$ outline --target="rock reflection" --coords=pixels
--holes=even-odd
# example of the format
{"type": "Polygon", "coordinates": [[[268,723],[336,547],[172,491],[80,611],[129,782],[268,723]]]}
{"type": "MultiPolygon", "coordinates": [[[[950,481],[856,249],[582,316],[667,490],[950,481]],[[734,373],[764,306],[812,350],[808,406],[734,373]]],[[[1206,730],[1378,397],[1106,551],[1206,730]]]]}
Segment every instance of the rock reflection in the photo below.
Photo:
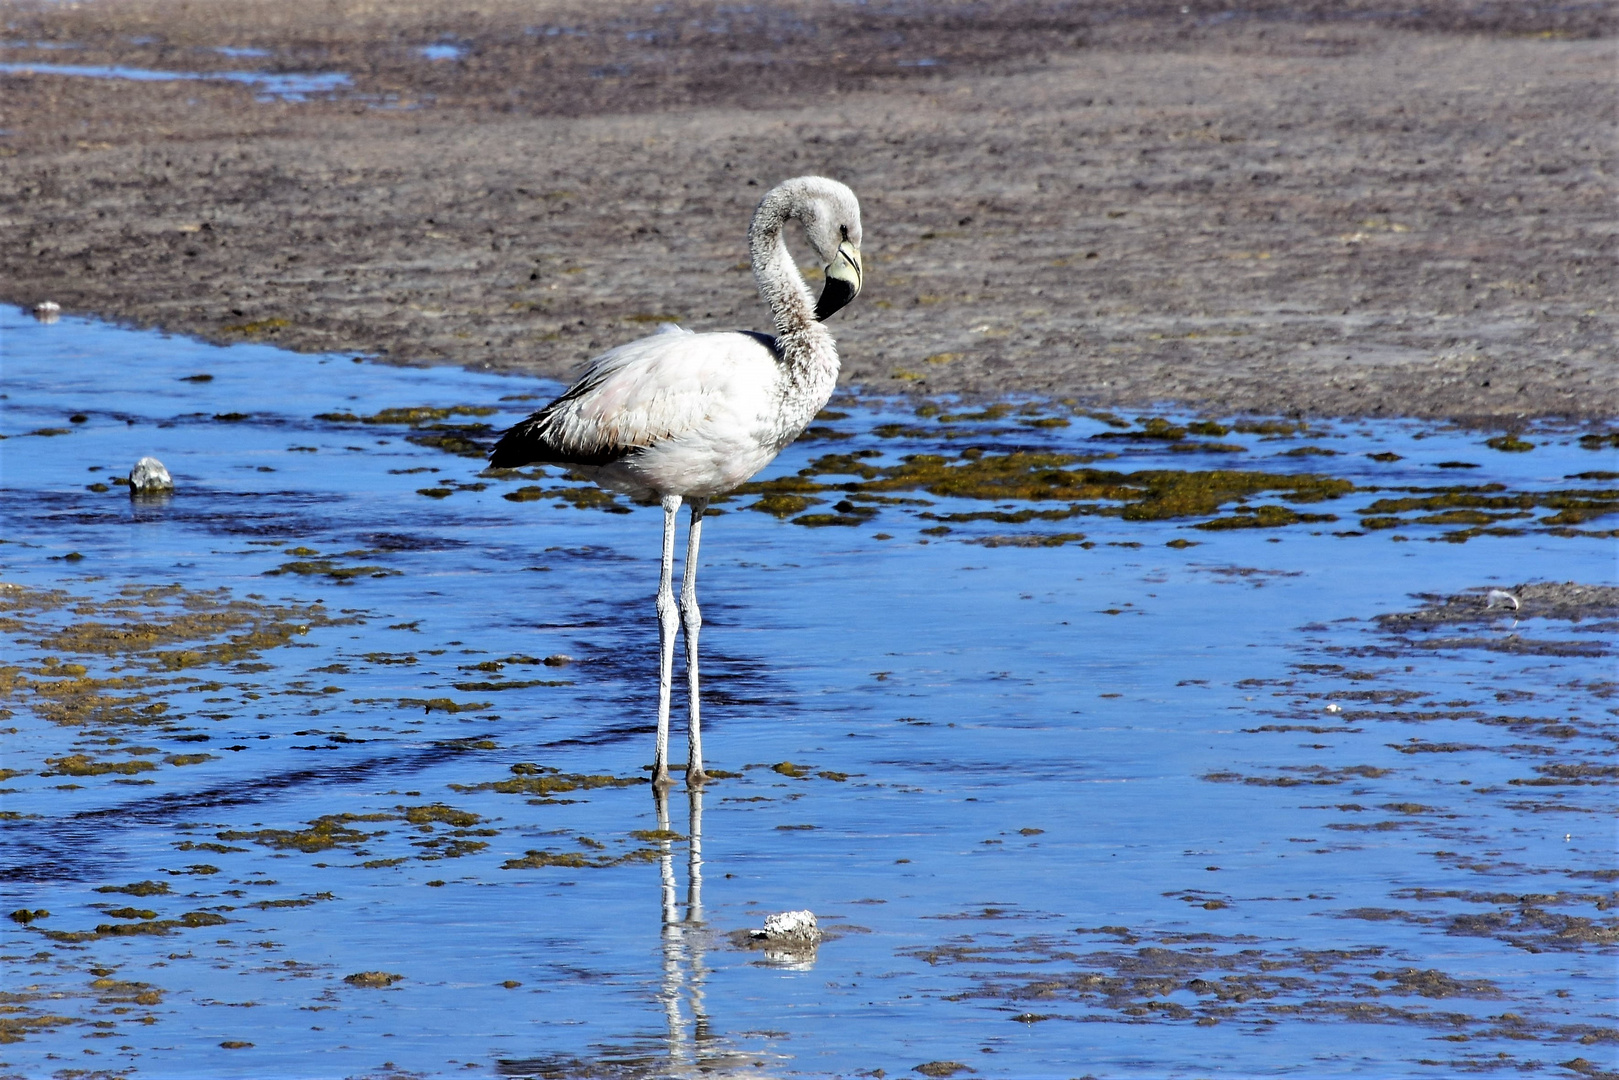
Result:
{"type": "Polygon", "coordinates": [[[774,1051],[746,1051],[729,1044],[713,1030],[707,1009],[705,987],[711,972],[706,958],[713,945],[712,930],[705,921],[702,894],[702,830],[703,794],[701,788],[688,790],[687,834],[673,830],[667,791],[654,792],[658,828],[647,836],[658,849],[662,957],[656,997],[666,1019],[662,1041],[650,1035],[627,1044],[598,1044],[590,1058],[559,1055],[499,1061],[498,1074],[504,1077],[542,1077],[552,1080],[593,1077],[642,1078],[746,1076],[750,1078],[772,1077],[766,1058],[779,1058],[774,1051]],[[680,899],[676,849],[683,839],[687,846],[687,885],[683,905],[680,899]]]}

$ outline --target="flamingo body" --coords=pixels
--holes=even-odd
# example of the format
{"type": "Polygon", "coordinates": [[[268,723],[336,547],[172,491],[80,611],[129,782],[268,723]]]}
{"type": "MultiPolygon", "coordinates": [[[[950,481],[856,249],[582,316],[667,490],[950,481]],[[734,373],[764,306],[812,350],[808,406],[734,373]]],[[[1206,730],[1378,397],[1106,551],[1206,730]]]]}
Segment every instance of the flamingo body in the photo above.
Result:
{"type": "Polygon", "coordinates": [[[565,464],[609,488],[661,501],[665,515],[660,586],[656,606],[660,627],[659,712],[652,784],[659,793],[668,787],[667,742],[674,644],[677,627],[685,628],[689,708],[687,782],[692,788],[703,782],[697,645],[701,619],[695,588],[701,521],[710,499],[744,484],[794,440],[827,402],[835,386],[839,366],[836,346],[823,321],[858,295],[863,279],[859,206],[851,190],[836,181],[810,176],[786,181],[766,193],[755,212],[748,237],[755,282],[775,321],[775,336],[745,331],[693,333],[673,325],[599,355],[564,394],[505,433],[489,456],[493,467],[512,468],[532,464],[565,464]],[[800,223],[812,248],[826,263],[826,288],[817,303],[788,252],[781,232],[789,219],[800,223]],[[671,588],[676,519],[682,500],[690,500],[691,522],[679,604],[671,588]]]}
{"type": "Polygon", "coordinates": [[[799,435],[832,395],[838,370],[835,349],[824,349],[806,386],[795,385],[774,337],[746,332],[693,333],[667,323],[656,334],[618,347],[595,359],[578,382],[558,400],[506,433],[490,459],[497,468],[539,462],[571,465],[603,486],[638,496],[712,497],[732,490],[756,474],[799,435]]]}

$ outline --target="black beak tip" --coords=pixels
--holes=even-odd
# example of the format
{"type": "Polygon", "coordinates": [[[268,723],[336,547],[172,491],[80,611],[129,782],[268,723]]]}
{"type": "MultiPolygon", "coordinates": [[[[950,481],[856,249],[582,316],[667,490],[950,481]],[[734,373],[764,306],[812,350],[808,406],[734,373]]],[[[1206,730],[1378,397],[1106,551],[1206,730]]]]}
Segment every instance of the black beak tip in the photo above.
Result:
{"type": "Polygon", "coordinates": [[[838,278],[828,278],[824,289],[815,309],[815,319],[823,321],[844,307],[857,295],[858,291],[855,287],[838,278]]]}

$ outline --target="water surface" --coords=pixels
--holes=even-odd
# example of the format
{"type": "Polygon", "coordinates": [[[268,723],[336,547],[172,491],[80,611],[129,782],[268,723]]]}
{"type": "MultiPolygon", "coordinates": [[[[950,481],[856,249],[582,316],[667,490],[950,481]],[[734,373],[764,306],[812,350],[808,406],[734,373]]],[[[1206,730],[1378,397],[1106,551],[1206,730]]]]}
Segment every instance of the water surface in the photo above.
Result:
{"type": "Polygon", "coordinates": [[[557,389],[529,380],[202,344],[70,318],[48,326],[5,314],[0,573],[5,620],[4,867],[5,1075],[209,1076],[903,1075],[1056,1076],[1456,1075],[1461,1070],[1566,1076],[1615,1066],[1614,614],[1538,601],[1530,581],[1614,585],[1615,448],[1607,441],[1531,430],[1532,450],[1495,450],[1481,434],[1390,423],[1259,423],[1193,431],[1180,416],[1113,417],[1051,403],[985,410],[843,402],[706,527],[701,571],[707,764],[731,774],[658,808],[647,786],[657,638],[651,603],[661,515],[545,472],[482,477],[474,446],[557,389]],[[809,955],[760,951],[745,940],[768,912],[813,909],[832,937],[809,955]],[[163,459],[179,489],[168,501],[133,502],[113,480],[146,453],[163,459]]]}

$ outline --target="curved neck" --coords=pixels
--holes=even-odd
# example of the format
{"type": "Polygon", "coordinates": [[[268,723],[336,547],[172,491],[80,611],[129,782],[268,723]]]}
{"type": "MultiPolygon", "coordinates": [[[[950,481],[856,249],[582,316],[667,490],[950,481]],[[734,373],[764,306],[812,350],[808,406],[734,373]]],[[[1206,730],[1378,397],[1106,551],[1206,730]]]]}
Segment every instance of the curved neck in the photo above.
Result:
{"type": "Polygon", "coordinates": [[[783,229],[793,210],[790,195],[778,189],[768,193],[757,210],[749,230],[749,240],[752,269],[760,295],[772,312],[779,346],[784,356],[795,366],[809,361],[814,353],[831,346],[831,335],[814,315],[815,301],[812,292],[795,265],[784,239],[783,229]]]}

